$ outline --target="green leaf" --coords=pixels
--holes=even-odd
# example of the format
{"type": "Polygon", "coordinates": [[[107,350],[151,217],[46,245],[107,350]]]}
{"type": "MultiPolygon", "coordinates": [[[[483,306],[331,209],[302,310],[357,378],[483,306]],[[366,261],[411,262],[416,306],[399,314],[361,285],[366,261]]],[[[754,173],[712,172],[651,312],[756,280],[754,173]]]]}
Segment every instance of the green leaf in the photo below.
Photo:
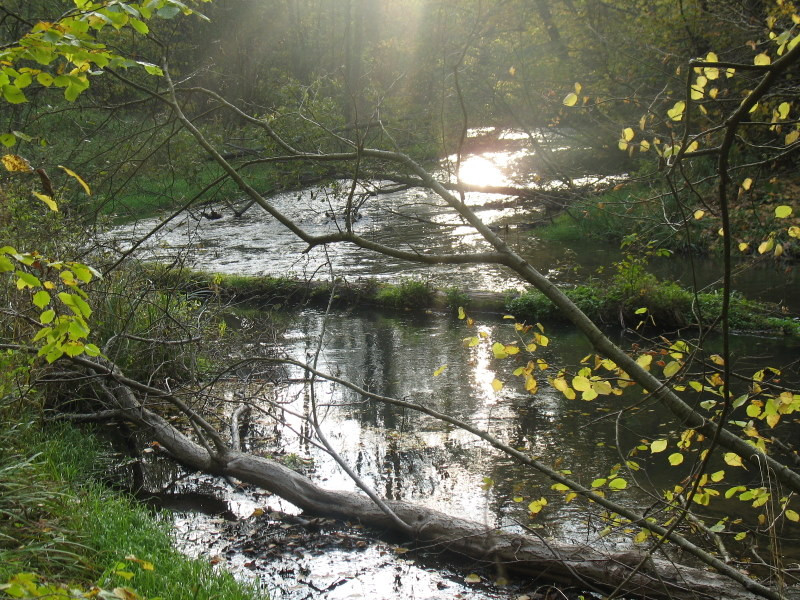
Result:
{"type": "Polygon", "coordinates": [[[673,466],[680,465],[684,460],[684,454],[677,452],[672,454],[668,458],[669,463],[673,466]]]}
{"type": "MultiPolygon", "coordinates": [[[[101,353],[100,349],[94,344],[86,344],[85,347],[85,351],[87,355],[92,356],[99,356],[101,353]]],[[[149,569],[147,570],[151,570],[153,569],[149,569]]]]}
{"type": "Polygon", "coordinates": [[[793,211],[793,207],[786,205],[782,205],[775,208],[775,217],[781,219],[789,217],[793,211]]]}
{"type": "Polygon", "coordinates": [[[42,309],[49,304],[51,300],[51,296],[46,290],[41,290],[34,294],[33,301],[34,305],[41,309],[42,309]]]}
{"type": "Polygon", "coordinates": [[[11,84],[7,84],[2,86],[2,91],[3,95],[7,102],[14,104],[18,104],[23,103],[28,101],[24,94],[17,86],[11,84]]]}
{"type": "Polygon", "coordinates": [[[622,490],[627,488],[628,484],[626,480],[622,478],[616,478],[609,481],[608,485],[610,489],[618,490],[622,490]]]}
{"type": "Polygon", "coordinates": [[[683,365],[678,361],[671,361],[664,367],[663,374],[667,378],[671,377],[680,371],[683,365]]]}
{"type": "Polygon", "coordinates": [[[17,270],[15,273],[18,277],[16,285],[19,290],[24,289],[28,287],[32,288],[37,287],[41,287],[41,283],[39,279],[33,275],[23,271],[17,270]]]}
{"type": "Polygon", "coordinates": [[[800,514],[794,510],[788,509],[785,512],[785,514],[786,518],[791,521],[796,522],[800,521],[800,514]]]}
{"type": "Polygon", "coordinates": [[[566,106],[570,107],[575,106],[578,101],[578,96],[575,92],[571,92],[564,98],[563,103],[566,106]]]}
{"type": "Polygon", "coordinates": [[[651,453],[658,453],[663,451],[667,448],[668,444],[668,440],[664,439],[660,439],[652,442],[650,448],[651,453]]]}
{"type": "Polygon", "coordinates": [[[593,480],[591,484],[592,489],[593,488],[597,488],[602,486],[606,484],[607,479],[605,478],[598,478],[594,480],[593,480]]]}
{"type": "Polygon", "coordinates": [[[53,309],[49,309],[49,310],[42,312],[40,316],[40,322],[43,324],[48,324],[52,322],[55,317],[56,313],[53,309]]]}
{"type": "Polygon", "coordinates": [[[17,142],[17,138],[13,134],[9,133],[0,134],[0,142],[6,147],[13,147],[17,142]]]}

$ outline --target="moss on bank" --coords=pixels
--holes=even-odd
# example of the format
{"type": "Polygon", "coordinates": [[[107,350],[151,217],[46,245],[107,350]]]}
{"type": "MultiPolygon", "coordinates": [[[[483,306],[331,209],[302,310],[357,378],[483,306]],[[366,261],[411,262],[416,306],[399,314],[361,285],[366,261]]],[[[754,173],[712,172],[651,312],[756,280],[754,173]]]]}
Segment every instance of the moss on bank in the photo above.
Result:
{"type": "MultiPolygon", "coordinates": [[[[716,322],[721,312],[722,296],[718,291],[696,294],[674,282],[663,281],[646,271],[642,263],[624,261],[618,265],[616,274],[607,281],[595,281],[565,289],[565,294],[585,313],[598,324],[635,326],[642,321],[661,330],[668,330],[701,324],[708,326],[716,322]]],[[[436,290],[427,282],[413,279],[396,284],[379,284],[374,281],[366,281],[355,285],[339,282],[334,291],[334,304],[341,306],[361,305],[406,310],[456,310],[459,305],[478,312],[509,312],[519,319],[531,321],[565,322],[565,316],[539,291],[502,293],[467,291],[456,288],[436,290]]],[[[236,276],[185,271],[179,272],[153,267],[160,284],[180,288],[192,293],[212,293],[223,299],[254,303],[265,307],[288,306],[326,306],[330,299],[331,287],[329,283],[297,281],[285,278],[236,276]]],[[[781,314],[777,306],[769,303],[749,300],[734,292],[731,303],[730,324],[736,330],[800,336],[800,321],[781,314]]]]}

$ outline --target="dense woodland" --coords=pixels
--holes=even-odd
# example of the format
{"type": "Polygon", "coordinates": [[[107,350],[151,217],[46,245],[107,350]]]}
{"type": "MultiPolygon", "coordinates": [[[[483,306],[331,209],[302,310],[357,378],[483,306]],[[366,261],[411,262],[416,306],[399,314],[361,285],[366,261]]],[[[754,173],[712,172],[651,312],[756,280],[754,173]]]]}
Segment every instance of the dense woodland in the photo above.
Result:
{"type": "MultiPolygon", "coordinates": [[[[143,439],[185,468],[253,485],[282,496],[309,514],[354,521],[487,564],[501,580],[515,573],[571,597],[714,598],[797,598],[800,477],[795,414],[800,408],[796,365],[739,370],[729,344],[737,329],[769,330],[770,335],[799,335],[792,307],[753,303],[732,289],[732,269],[760,261],[793,270],[800,236],[798,193],[800,10],[789,0],[225,0],[182,2],[175,0],[0,0],[0,144],[0,269],[3,274],[0,403],[0,597],[232,597],[257,593],[199,566],[154,569],[153,563],[180,563],[166,540],[129,535],[143,515],[99,483],[94,462],[112,466],[106,443],[139,465],[143,439]],[[447,292],[453,327],[463,327],[465,352],[484,351],[489,361],[518,364],[512,378],[490,382],[531,394],[555,393],[575,402],[621,402],[620,415],[649,403],[672,415],[633,447],[620,449],[620,462],[608,472],[574,474],[560,461],[505,442],[471,422],[432,408],[421,398],[392,398],[323,370],[312,353],[304,363],[275,350],[245,356],[224,317],[243,298],[291,303],[291,288],[329,308],[339,300],[431,308],[437,295],[423,285],[349,292],[347,273],[324,272],[314,282],[245,280],[145,262],[134,246],[122,250],[106,233],[113,223],[156,215],[161,226],[187,211],[200,221],[240,213],[260,209],[312,249],[347,245],[435,269],[440,265],[498,265],[531,291],[506,306],[516,337],[494,340],[478,326],[498,318],[469,305],[471,289],[447,292]],[[531,524],[556,504],[579,503],[587,518],[626,534],[625,548],[577,547],[519,530],[503,530],[381,496],[357,476],[328,442],[313,392],[320,381],[333,382],[368,402],[418,412],[466,432],[549,481],[539,497],[524,498],[531,524]],[[238,420],[265,408],[244,394],[234,411],[215,385],[232,373],[266,363],[275,384],[283,366],[303,369],[311,398],[304,431],[354,479],[358,492],[335,491],[241,444],[238,420]],[[466,197],[477,192],[499,193],[558,230],[623,243],[627,258],[606,268],[617,275],[607,284],[559,287],[525,260],[513,243],[480,219],[466,197]],[[400,189],[422,189],[481,237],[480,249],[440,252],[389,244],[358,229],[358,210],[400,189]],[[491,188],[462,180],[460,165],[471,154],[502,148],[504,131],[514,131],[523,152],[510,185],[491,188]],[[699,255],[719,258],[719,285],[711,292],[661,281],[646,271],[651,257],[690,262],[699,255]],[[582,364],[548,365],[541,357],[549,318],[571,321],[594,348],[582,364]],[[320,209],[336,226],[321,235],[283,209],[281,193],[319,185],[337,201],[320,209]],[[651,482],[644,457],[660,455],[678,470],[669,487],[651,482]],[[92,526],[76,521],[68,504],[114,506],[92,513],[92,526]],[[637,342],[623,346],[608,326],[627,322],[637,342]],[[706,343],[713,331],[721,341],[714,351],[706,343]]],[[[445,366],[421,365],[437,377],[445,366]]]]}

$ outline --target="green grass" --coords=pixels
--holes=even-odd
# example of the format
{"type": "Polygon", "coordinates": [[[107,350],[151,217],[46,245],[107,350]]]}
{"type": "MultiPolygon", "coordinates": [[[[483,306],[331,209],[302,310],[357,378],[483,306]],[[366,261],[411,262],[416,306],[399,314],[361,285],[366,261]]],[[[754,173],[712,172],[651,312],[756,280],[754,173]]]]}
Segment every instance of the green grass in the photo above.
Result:
{"type": "Polygon", "coordinates": [[[65,584],[86,590],[95,584],[106,590],[122,587],[132,588],[143,598],[159,597],[171,600],[241,600],[259,597],[256,591],[237,582],[227,573],[216,571],[206,562],[187,559],[173,548],[168,519],[151,513],[132,499],[112,491],[99,481],[113,458],[98,439],[67,425],[41,426],[32,411],[19,412],[17,402],[15,407],[1,407],[3,420],[0,424],[0,582],[6,582],[19,573],[37,573],[38,583],[65,584]]]}

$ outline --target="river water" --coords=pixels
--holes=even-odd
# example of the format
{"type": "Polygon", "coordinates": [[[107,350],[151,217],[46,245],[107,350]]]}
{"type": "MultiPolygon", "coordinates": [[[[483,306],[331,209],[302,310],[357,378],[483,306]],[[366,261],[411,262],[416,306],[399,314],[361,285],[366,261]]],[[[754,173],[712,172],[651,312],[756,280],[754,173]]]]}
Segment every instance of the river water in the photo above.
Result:
{"type": "MultiPolygon", "coordinates": [[[[500,315],[477,315],[476,330],[448,314],[339,311],[327,316],[316,309],[281,316],[286,332],[272,350],[305,362],[319,352],[319,368],[379,394],[413,400],[478,426],[511,446],[522,448],[587,483],[625,461],[639,441],[677,433],[681,428],[657,407],[630,394],[587,402],[568,400],[545,383],[556,367],[576,366],[591,352],[585,340],[569,328],[544,329],[551,342],[535,354],[552,366],[540,375],[540,390],[535,396],[524,391],[511,373],[521,362],[494,360],[490,342],[512,343],[517,333],[500,315]],[[463,340],[481,330],[486,340],[478,346],[465,349],[463,340]],[[499,392],[492,387],[495,378],[507,383],[499,392]]],[[[574,543],[618,547],[628,544],[632,533],[623,529],[608,533],[579,500],[567,504],[542,476],[522,468],[474,436],[414,412],[369,402],[338,386],[318,381],[314,388],[325,433],[339,453],[370,486],[386,498],[408,500],[495,526],[532,530],[544,536],[574,543]],[[540,515],[532,519],[527,504],[544,496],[549,502],[540,515]]],[[[322,526],[335,542],[318,549],[279,514],[297,514],[297,509],[256,489],[235,490],[212,478],[184,473],[176,489],[204,490],[224,498],[224,515],[177,509],[175,522],[179,546],[192,555],[204,556],[265,587],[274,599],[327,598],[514,598],[535,592],[540,582],[512,582],[507,587],[490,584],[493,573],[468,562],[442,568],[440,557],[404,553],[405,548],[365,536],[363,531],[340,525],[322,526]],[[482,583],[466,583],[464,577],[477,570],[482,583]]],[[[228,214],[213,222],[190,214],[168,225],[146,248],[151,258],[167,261],[179,254],[200,269],[239,274],[308,277],[331,269],[351,280],[372,277],[387,281],[416,275],[437,285],[490,290],[516,289],[520,286],[499,268],[418,267],[342,245],[309,252],[288,232],[255,208],[238,218],[228,214]]],[[[241,373],[241,392],[264,410],[253,416],[245,443],[252,451],[275,454],[330,489],[356,489],[329,455],[307,440],[311,390],[302,370],[289,370],[265,380],[256,373],[241,373]]],[[[439,199],[417,189],[368,198],[354,227],[362,235],[406,250],[445,252],[486,249],[476,235],[445,210],[439,199]]],[[[532,220],[521,208],[489,204],[503,198],[470,195],[467,200],[538,268],[562,283],[577,280],[572,267],[576,258],[586,274],[616,255],[614,248],[573,248],[540,240],[519,224],[532,220]]],[[[313,234],[336,231],[343,198],[329,190],[315,188],[275,198],[281,209],[313,234]]],[[[788,367],[795,374],[800,348],[790,340],[738,335],[733,347],[738,365],[788,367]]],[[[626,473],[647,491],[658,491],[686,474],[667,464],[665,454],[637,457],[648,474],[626,473]]],[[[230,315],[229,327],[244,337],[243,354],[256,348],[261,330],[277,316],[243,312],[230,315]]],[[[785,290],[792,299],[794,281],[750,274],[741,284],[785,290]]],[[[156,226],[157,219],[118,228],[115,235],[122,245],[156,226]]],[[[754,518],[740,503],[718,502],[709,515],[720,519],[728,511],[754,518]]],[[[506,159],[489,155],[480,157],[487,174],[506,159]]],[[[618,336],[623,348],[641,341],[618,336]]]]}

